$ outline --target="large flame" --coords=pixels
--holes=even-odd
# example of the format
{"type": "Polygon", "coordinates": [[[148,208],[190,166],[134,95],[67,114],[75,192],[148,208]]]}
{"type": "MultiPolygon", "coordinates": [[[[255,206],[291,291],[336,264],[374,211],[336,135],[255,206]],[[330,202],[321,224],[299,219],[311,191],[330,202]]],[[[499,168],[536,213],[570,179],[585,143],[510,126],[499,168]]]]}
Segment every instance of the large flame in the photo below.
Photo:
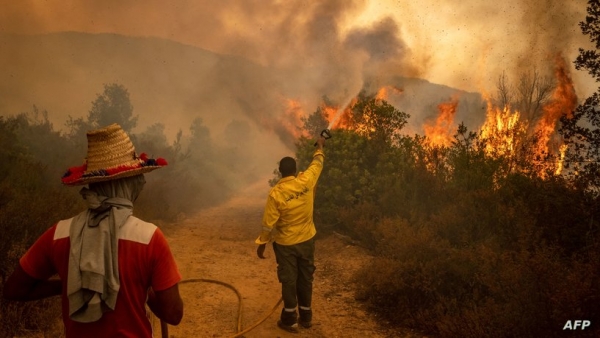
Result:
{"type": "MultiPolygon", "coordinates": [[[[577,96],[564,58],[558,56],[555,61],[555,69],[556,85],[549,100],[542,108],[542,114],[530,121],[518,111],[512,110],[510,106],[500,107],[495,106],[490,98],[486,98],[487,106],[486,119],[480,130],[480,135],[485,141],[485,152],[492,157],[505,157],[525,163],[537,162],[533,165],[541,172],[551,168],[557,175],[561,173],[566,149],[556,131],[558,122],[562,116],[570,116],[577,105],[577,96]],[[556,163],[546,162],[549,154],[556,157],[556,163]]],[[[438,113],[435,119],[427,121],[423,126],[424,132],[430,146],[437,147],[451,146],[456,130],[455,117],[458,109],[459,99],[454,97],[447,102],[440,103],[437,107],[438,113]]],[[[319,107],[328,123],[330,129],[360,129],[361,126],[354,125],[352,118],[352,108],[359,98],[355,97],[344,106],[328,105],[324,103],[319,107]]],[[[291,137],[297,138],[303,135],[303,119],[308,116],[299,101],[288,99],[283,117],[278,121],[291,137]]],[[[402,89],[391,86],[386,86],[379,89],[375,97],[376,101],[386,101],[391,94],[402,94],[402,89]]],[[[533,170],[514,166],[509,170],[533,170]]]]}
{"type": "Polygon", "coordinates": [[[520,123],[520,118],[521,114],[517,111],[512,111],[509,106],[503,108],[495,107],[488,98],[486,120],[481,129],[481,137],[486,140],[485,149],[487,154],[494,157],[503,156],[510,156],[515,154],[516,148],[516,144],[520,138],[524,135],[526,127],[525,123],[520,123]]]}
{"type": "MultiPolygon", "coordinates": [[[[577,98],[573,83],[564,58],[557,56],[555,60],[555,71],[556,85],[549,100],[542,108],[542,115],[530,121],[525,119],[519,111],[512,110],[510,106],[498,107],[493,104],[491,99],[487,98],[487,110],[486,119],[480,130],[480,135],[486,140],[485,150],[488,155],[494,157],[504,156],[513,159],[521,158],[527,162],[536,162],[535,167],[539,170],[539,174],[543,176],[546,170],[551,169],[557,175],[561,173],[566,149],[561,138],[556,132],[558,122],[562,116],[571,117],[573,112],[577,105],[577,98]],[[546,162],[551,157],[557,158],[555,162],[546,162]]],[[[454,120],[457,108],[457,99],[438,105],[438,114],[435,119],[427,122],[422,126],[431,146],[449,146],[452,141],[452,135],[455,131],[454,120]]]]}
{"type": "MultiPolygon", "coordinates": [[[[572,117],[572,114],[577,105],[577,98],[572,79],[567,69],[565,61],[562,57],[558,56],[555,61],[555,73],[557,84],[552,94],[551,99],[543,108],[543,114],[535,127],[535,131],[540,138],[538,145],[538,153],[544,153],[563,154],[560,158],[564,157],[564,149],[561,151],[563,142],[556,133],[556,127],[558,122],[562,116],[572,117]]],[[[558,167],[562,168],[562,164],[558,167]]]]}
{"type": "Polygon", "coordinates": [[[454,122],[454,118],[456,114],[458,105],[458,99],[455,97],[448,102],[440,103],[437,107],[439,113],[435,121],[427,121],[423,127],[425,135],[431,145],[438,146],[450,146],[452,142],[454,133],[456,129],[454,122]]]}
{"type": "MultiPolygon", "coordinates": [[[[283,99],[283,112],[276,121],[271,122],[263,121],[263,125],[268,126],[276,132],[285,144],[293,145],[296,140],[302,136],[307,137],[314,137],[314,135],[307,135],[308,131],[303,128],[306,119],[309,115],[299,100],[293,99],[283,99]]],[[[351,118],[351,110],[353,106],[357,101],[357,98],[353,98],[346,106],[334,106],[323,103],[318,107],[323,113],[326,120],[329,125],[329,129],[350,128],[352,123],[351,118]]]]}
{"type": "MultiPolygon", "coordinates": [[[[284,99],[284,112],[277,122],[281,125],[276,129],[284,130],[287,137],[295,139],[301,136],[311,137],[302,129],[304,123],[303,119],[309,116],[299,100],[289,99],[284,99]]],[[[357,127],[352,118],[352,109],[358,101],[358,97],[353,97],[343,105],[332,105],[324,102],[318,107],[323,113],[328,125],[328,129],[356,129],[357,127]]],[[[377,92],[374,98],[378,101],[387,100],[391,94],[400,94],[404,91],[400,88],[395,86],[383,86],[377,92]]]]}
{"type": "Polygon", "coordinates": [[[349,129],[352,125],[352,108],[357,102],[358,98],[353,98],[347,105],[343,106],[328,106],[324,103],[321,108],[325,113],[328,124],[328,129],[349,129]]]}

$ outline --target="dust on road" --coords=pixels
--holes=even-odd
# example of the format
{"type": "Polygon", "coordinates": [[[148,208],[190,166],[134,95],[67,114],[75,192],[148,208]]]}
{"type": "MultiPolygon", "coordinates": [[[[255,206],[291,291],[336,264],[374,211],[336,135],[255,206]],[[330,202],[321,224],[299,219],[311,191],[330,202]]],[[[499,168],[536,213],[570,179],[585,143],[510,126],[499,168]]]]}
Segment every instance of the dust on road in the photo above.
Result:
{"type": "MultiPolygon", "coordinates": [[[[248,187],[225,203],[203,210],[177,223],[162,226],[177,261],[184,280],[201,279],[215,280],[230,284],[237,289],[242,296],[243,315],[242,320],[242,329],[248,328],[268,315],[267,320],[243,336],[248,338],[261,337],[409,337],[378,324],[374,316],[366,312],[364,305],[354,299],[353,273],[371,259],[361,247],[347,244],[337,237],[331,236],[323,238],[317,237],[315,259],[316,268],[313,296],[313,327],[294,334],[283,331],[275,325],[282,307],[269,314],[280,298],[280,285],[277,280],[275,259],[272,247],[268,246],[266,253],[267,259],[261,260],[256,257],[254,239],[259,235],[263,208],[269,188],[265,180],[248,187]]],[[[237,331],[239,301],[235,292],[221,285],[197,281],[182,283],[180,287],[185,306],[184,318],[179,326],[168,326],[169,337],[232,337],[237,331]]]]}

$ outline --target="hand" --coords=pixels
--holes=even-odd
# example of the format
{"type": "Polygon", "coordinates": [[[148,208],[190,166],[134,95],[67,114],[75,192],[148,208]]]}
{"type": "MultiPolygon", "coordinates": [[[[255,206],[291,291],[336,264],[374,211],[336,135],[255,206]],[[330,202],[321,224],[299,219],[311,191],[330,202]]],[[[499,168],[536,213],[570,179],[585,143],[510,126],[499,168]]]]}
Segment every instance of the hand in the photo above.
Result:
{"type": "Polygon", "coordinates": [[[315,144],[318,148],[319,149],[323,149],[324,145],[325,145],[325,141],[326,139],[324,137],[320,136],[317,140],[316,144],[315,144]]]}
{"type": "Polygon", "coordinates": [[[266,244],[260,244],[257,249],[257,256],[262,259],[265,259],[264,253],[266,246],[266,244]]]}

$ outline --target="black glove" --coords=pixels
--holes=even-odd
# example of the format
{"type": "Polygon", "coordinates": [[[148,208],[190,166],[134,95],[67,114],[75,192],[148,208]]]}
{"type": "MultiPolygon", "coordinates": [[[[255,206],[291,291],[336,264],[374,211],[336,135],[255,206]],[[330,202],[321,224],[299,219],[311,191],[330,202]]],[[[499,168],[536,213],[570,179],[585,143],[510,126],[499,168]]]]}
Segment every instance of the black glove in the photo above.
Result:
{"type": "Polygon", "coordinates": [[[264,253],[266,246],[266,244],[260,244],[257,249],[257,256],[262,259],[265,259],[264,253]]]}

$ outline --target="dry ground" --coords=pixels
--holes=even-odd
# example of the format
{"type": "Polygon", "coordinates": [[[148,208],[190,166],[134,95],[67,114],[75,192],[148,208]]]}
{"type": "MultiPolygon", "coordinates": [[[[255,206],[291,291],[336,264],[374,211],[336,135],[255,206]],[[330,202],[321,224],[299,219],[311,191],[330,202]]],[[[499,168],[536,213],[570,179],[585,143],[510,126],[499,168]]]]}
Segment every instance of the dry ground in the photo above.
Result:
{"type": "MultiPolygon", "coordinates": [[[[362,248],[347,243],[335,235],[316,241],[316,267],[313,301],[313,328],[301,330],[300,334],[292,334],[277,328],[276,324],[281,308],[281,304],[271,313],[280,297],[280,287],[276,275],[276,265],[272,248],[268,246],[266,260],[256,258],[254,240],[259,233],[263,207],[269,187],[264,181],[249,187],[224,204],[204,210],[177,223],[162,226],[178,262],[184,281],[180,286],[185,305],[184,318],[180,326],[168,326],[169,337],[230,337],[236,334],[238,301],[234,291],[218,284],[191,280],[204,279],[226,282],[236,288],[242,296],[243,312],[242,329],[249,328],[268,315],[267,320],[243,336],[248,338],[257,337],[416,337],[410,334],[395,331],[378,323],[374,316],[366,312],[364,305],[354,299],[353,273],[362,266],[369,263],[370,258],[362,248]]],[[[159,324],[155,322],[154,327],[158,330],[159,324]]]]}

